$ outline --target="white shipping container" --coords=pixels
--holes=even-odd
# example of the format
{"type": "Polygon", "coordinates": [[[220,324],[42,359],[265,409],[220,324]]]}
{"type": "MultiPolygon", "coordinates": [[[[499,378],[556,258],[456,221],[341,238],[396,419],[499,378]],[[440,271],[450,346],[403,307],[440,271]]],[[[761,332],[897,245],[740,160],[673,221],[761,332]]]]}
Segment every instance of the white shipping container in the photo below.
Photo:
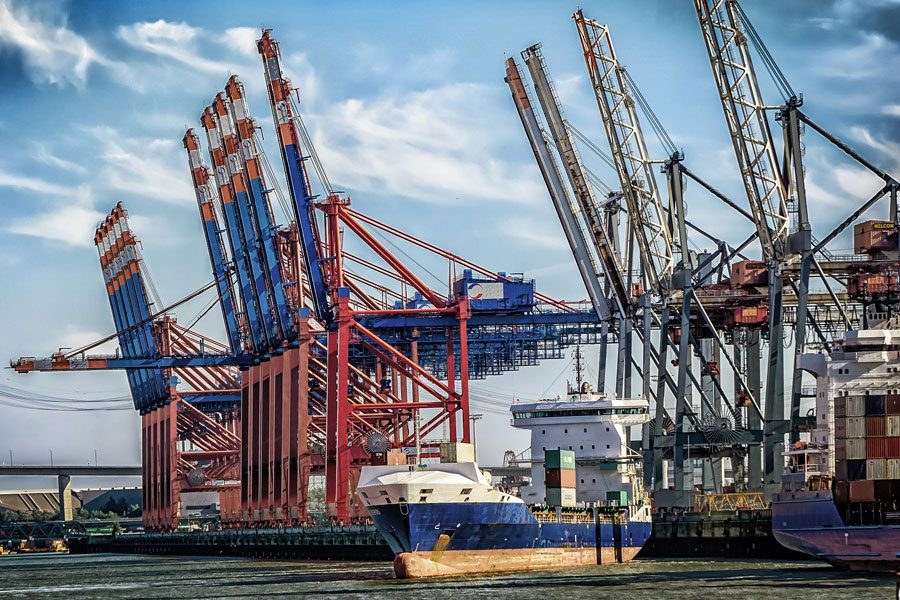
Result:
{"type": "Polygon", "coordinates": [[[445,442],[440,444],[440,463],[466,463],[475,462],[474,446],[473,444],[457,442],[445,442]]]}
{"type": "Polygon", "coordinates": [[[859,460],[866,459],[866,440],[863,438],[851,438],[846,440],[847,458],[849,460],[859,460]]]}
{"type": "Polygon", "coordinates": [[[892,459],[886,459],[886,479],[900,479],[900,459],[894,458],[892,459]]]}
{"type": "Polygon", "coordinates": [[[886,459],[868,459],[866,462],[866,471],[867,479],[872,480],[881,480],[886,478],[886,459]]]}
{"type": "Polygon", "coordinates": [[[835,432],[836,438],[862,438],[866,437],[866,417],[845,417],[847,418],[836,419],[835,432]]]}
{"type": "Polygon", "coordinates": [[[546,488],[546,503],[550,506],[572,507],[576,506],[576,490],[573,488],[546,488]]]}
{"type": "Polygon", "coordinates": [[[865,416],[865,411],[866,397],[862,395],[856,395],[854,396],[847,396],[846,413],[848,417],[859,416],[865,416]]]}
{"type": "Polygon", "coordinates": [[[900,437],[900,416],[886,416],[886,436],[891,437],[900,437]]]}

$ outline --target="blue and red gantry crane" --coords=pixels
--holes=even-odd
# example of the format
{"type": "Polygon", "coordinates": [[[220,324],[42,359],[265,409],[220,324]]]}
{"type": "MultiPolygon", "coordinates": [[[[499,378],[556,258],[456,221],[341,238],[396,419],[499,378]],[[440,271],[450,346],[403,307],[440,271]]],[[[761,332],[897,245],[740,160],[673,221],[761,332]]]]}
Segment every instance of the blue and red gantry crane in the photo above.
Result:
{"type": "Polygon", "coordinates": [[[417,447],[421,457],[435,456],[442,425],[450,441],[470,442],[469,382],[563,356],[564,347],[580,343],[596,343],[605,332],[595,312],[536,293],[532,280],[487,269],[351,208],[350,198],[333,190],[304,125],[293,87],[284,72],[279,45],[267,29],[258,41],[288,192],[283,197],[260,144],[260,127],[251,115],[241,80],[233,75],[200,116],[211,167],[204,165],[201,137],[190,128],[183,137],[214,280],[192,296],[213,288],[218,296],[227,342],[220,343],[179,326],[170,311],[188,299],[166,308],[152,305],[145,286],[146,270],[120,203],[96,232],[121,353],[111,356],[88,356],[85,348],[46,359],[21,358],[12,365],[20,372],[124,368],[143,423],[145,525],[153,531],[171,530],[176,526],[179,491],[210,489],[220,492],[223,523],[229,527],[289,525],[306,522],[309,475],[325,473],[327,516],[343,524],[367,517],[352,495],[362,464],[404,460],[417,447]],[[397,242],[415,247],[461,272],[444,292],[432,288],[387,247],[397,242]],[[271,198],[282,200],[289,223],[276,224],[271,198]],[[310,171],[323,189],[314,195],[310,171]]]}

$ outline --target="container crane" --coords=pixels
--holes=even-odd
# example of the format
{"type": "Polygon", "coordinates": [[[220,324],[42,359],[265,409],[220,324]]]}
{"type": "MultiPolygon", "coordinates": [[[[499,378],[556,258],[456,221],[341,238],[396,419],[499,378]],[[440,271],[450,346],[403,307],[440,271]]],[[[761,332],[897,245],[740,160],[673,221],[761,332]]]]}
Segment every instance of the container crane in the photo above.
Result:
{"type": "Polygon", "coordinates": [[[623,72],[616,58],[607,26],[585,18],[580,9],[574,16],[593,90],[599,107],[610,146],[611,156],[614,162],[628,210],[631,226],[650,288],[661,298],[666,298],[675,267],[674,242],[659,195],[655,177],[641,131],[634,104],[630,98],[623,72]]]}

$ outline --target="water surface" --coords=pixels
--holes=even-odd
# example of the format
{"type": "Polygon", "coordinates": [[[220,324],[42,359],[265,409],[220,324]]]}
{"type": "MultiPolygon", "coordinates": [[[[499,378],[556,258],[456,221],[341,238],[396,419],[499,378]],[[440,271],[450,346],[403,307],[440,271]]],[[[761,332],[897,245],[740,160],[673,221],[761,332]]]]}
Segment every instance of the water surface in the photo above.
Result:
{"type": "Polygon", "coordinates": [[[610,598],[621,600],[644,598],[731,600],[747,598],[804,600],[846,598],[857,600],[892,597],[896,583],[893,576],[836,571],[822,563],[693,559],[640,559],[628,564],[515,574],[408,581],[394,579],[390,563],[361,563],[310,561],[263,561],[258,559],[101,554],[93,555],[41,554],[0,557],[0,598],[227,598],[312,596],[330,598],[377,600],[416,598],[465,600],[479,598],[551,599],[610,598]]]}

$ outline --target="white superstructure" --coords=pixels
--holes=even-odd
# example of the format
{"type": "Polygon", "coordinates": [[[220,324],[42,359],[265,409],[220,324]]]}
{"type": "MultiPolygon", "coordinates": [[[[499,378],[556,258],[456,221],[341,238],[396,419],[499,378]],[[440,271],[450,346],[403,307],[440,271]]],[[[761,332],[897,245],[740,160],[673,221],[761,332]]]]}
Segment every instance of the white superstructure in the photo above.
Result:
{"type": "Polygon", "coordinates": [[[489,502],[522,502],[519,498],[493,488],[490,481],[474,462],[460,463],[444,463],[429,465],[367,466],[362,469],[356,492],[362,503],[370,512],[380,506],[391,505],[466,502],[480,503],[489,502]]]}
{"type": "Polygon", "coordinates": [[[626,427],[643,424],[649,420],[649,403],[643,399],[621,399],[594,392],[586,381],[578,388],[570,388],[566,397],[527,403],[516,403],[511,407],[513,427],[531,430],[532,485],[522,488],[522,497],[528,505],[545,503],[544,454],[546,450],[561,449],[574,451],[576,458],[576,501],[581,502],[606,501],[608,491],[627,490],[630,501],[633,497],[633,486],[638,475],[635,460],[640,457],[626,446],[626,427]]]}
{"type": "Polygon", "coordinates": [[[799,357],[799,366],[816,377],[816,426],[810,434],[809,444],[824,451],[823,472],[835,473],[835,427],[834,398],[842,396],[855,396],[900,394],[900,330],[876,330],[845,331],[841,349],[832,352],[830,358],[823,354],[805,354],[799,357]]]}

